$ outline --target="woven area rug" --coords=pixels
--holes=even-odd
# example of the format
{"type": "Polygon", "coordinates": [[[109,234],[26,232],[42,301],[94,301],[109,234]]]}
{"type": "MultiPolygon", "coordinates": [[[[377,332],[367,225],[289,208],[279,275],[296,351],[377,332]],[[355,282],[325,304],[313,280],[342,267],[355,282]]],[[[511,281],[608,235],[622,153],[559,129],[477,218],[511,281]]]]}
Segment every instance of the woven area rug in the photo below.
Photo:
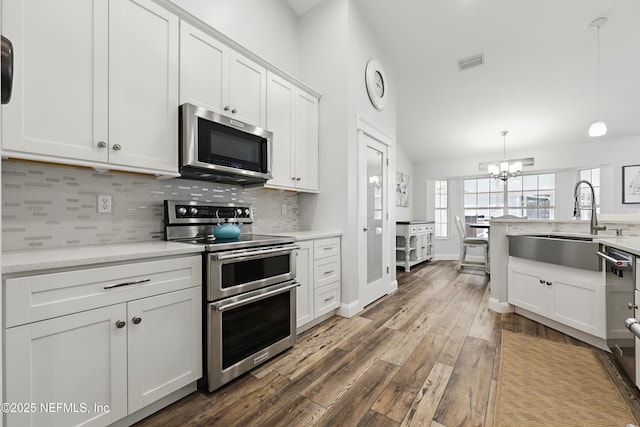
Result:
{"type": "Polygon", "coordinates": [[[506,331],[502,331],[499,377],[496,399],[494,426],[624,426],[629,423],[637,423],[625,402],[597,357],[590,349],[527,336],[506,331]]]}

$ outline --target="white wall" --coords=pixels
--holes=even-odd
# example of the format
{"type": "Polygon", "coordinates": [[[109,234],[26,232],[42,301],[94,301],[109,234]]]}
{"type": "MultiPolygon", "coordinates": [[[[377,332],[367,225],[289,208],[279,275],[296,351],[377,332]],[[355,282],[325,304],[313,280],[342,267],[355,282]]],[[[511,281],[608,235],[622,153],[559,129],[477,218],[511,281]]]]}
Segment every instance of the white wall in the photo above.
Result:
{"type": "Polygon", "coordinates": [[[169,0],[195,16],[241,45],[279,68],[295,77],[299,76],[299,56],[298,17],[285,0],[169,0]]]}
{"type": "MultiPolygon", "coordinates": [[[[300,44],[301,48],[300,79],[321,93],[320,110],[320,195],[300,195],[301,228],[318,229],[340,229],[343,233],[342,245],[343,255],[342,300],[345,305],[357,303],[359,295],[358,287],[359,279],[357,267],[361,261],[358,244],[360,233],[358,227],[357,181],[358,147],[357,122],[358,115],[375,126],[381,132],[395,140],[396,100],[393,92],[394,76],[393,71],[380,50],[375,36],[362,18],[359,11],[350,0],[327,0],[300,18],[300,44]],[[385,109],[379,112],[369,102],[364,82],[364,70],[369,58],[377,57],[383,65],[391,86],[390,98],[385,109]]],[[[391,176],[395,178],[395,146],[390,149],[391,176]]],[[[394,209],[390,209],[391,222],[396,220],[394,209]]],[[[389,255],[391,258],[393,245],[389,245],[389,255]]],[[[390,268],[392,275],[396,269],[390,268]]]]}
{"type": "Polygon", "coordinates": [[[396,172],[402,172],[409,175],[408,187],[409,193],[409,206],[405,207],[395,206],[396,217],[396,221],[407,221],[413,219],[426,219],[426,217],[422,218],[413,217],[414,195],[414,185],[415,179],[413,169],[413,162],[409,156],[400,145],[396,145],[396,172]]]}

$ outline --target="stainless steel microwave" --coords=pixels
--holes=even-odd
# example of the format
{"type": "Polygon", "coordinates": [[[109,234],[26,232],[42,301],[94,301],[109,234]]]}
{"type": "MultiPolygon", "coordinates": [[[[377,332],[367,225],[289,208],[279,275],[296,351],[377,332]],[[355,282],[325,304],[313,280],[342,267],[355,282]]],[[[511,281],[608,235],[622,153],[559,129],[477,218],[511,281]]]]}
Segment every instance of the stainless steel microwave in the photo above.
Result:
{"type": "Polygon", "coordinates": [[[186,178],[237,184],[245,186],[261,185],[272,178],[271,168],[272,162],[272,133],[264,129],[185,102],[180,107],[180,175],[186,178]]]}

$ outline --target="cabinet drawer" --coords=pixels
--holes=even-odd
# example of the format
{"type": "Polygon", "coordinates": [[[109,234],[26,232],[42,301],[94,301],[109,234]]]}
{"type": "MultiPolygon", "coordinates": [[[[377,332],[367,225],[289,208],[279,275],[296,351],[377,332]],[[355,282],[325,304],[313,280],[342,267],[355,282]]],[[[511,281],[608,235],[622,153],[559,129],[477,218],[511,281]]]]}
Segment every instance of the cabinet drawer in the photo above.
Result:
{"type": "Polygon", "coordinates": [[[314,259],[320,259],[341,254],[340,253],[340,238],[329,238],[325,239],[314,240],[314,259]]]}
{"type": "Polygon", "coordinates": [[[409,230],[410,232],[410,234],[417,234],[418,232],[418,226],[414,225],[412,225],[409,230]]]}
{"type": "Polygon", "coordinates": [[[335,282],[328,285],[315,289],[314,302],[315,300],[315,317],[317,317],[327,313],[339,307],[340,303],[340,282],[335,282]]]}
{"type": "Polygon", "coordinates": [[[341,279],[341,265],[339,256],[334,256],[314,261],[314,288],[318,288],[341,279]]]}
{"type": "Polygon", "coordinates": [[[202,259],[200,255],[194,256],[154,260],[100,267],[82,269],[8,279],[4,282],[5,292],[5,327],[10,327],[137,299],[201,285],[202,281],[202,259]]]}

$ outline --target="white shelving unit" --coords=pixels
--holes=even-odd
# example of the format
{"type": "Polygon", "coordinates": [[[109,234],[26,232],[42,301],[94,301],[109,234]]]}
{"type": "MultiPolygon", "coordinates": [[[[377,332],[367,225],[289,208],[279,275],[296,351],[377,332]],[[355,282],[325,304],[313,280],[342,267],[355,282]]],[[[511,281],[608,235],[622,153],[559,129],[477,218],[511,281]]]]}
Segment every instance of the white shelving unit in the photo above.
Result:
{"type": "Polygon", "coordinates": [[[427,221],[414,220],[414,221],[396,222],[396,266],[404,267],[405,272],[409,272],[411,267],[419,263],[433,259],[433,243],[434,221],[427,221]]]}

